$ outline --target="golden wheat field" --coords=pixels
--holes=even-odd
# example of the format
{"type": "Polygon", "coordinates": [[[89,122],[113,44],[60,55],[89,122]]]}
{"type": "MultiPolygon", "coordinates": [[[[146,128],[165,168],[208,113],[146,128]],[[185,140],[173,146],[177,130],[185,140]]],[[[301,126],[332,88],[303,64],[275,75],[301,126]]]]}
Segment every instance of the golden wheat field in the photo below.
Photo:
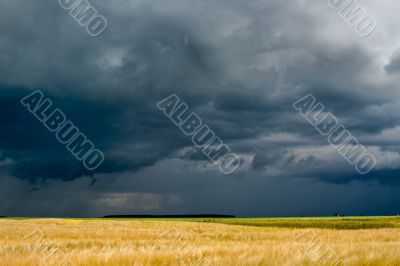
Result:
{"type": "Polygon", "coordinates": [[[400,265],[400,231],[397,226],[357,230],[342,230],[322,228],[276,227],[269,225],[261,226],[232,224],[232,220],[226,224],[222,221],[214,222],[175,220],[98,220],[69,219],[0,219],[0,265],[148,265],[292,265],[400,265]]]}

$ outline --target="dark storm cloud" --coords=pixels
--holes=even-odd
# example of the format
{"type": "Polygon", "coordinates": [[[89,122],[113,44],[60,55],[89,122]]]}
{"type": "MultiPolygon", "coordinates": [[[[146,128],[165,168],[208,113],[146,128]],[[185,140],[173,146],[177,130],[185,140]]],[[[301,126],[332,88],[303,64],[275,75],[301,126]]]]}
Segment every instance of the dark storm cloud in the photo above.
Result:
{"type": "MultiPolygon", "coordinates": [[[[53,101],[54,107],[60,108],[70,120],[107,154],[107,159],[97,172],[106,173],[119,172],[129,170],[136,170],[153,164],[178,147],[179,139],[171,137],[171,142],[157,141],[157,135],[155,129],[159,124],[163,124],[162,117],[154,111],[152,106],[144,106],[137,103],[131,105],[133,101],[127,104],[100,103],[74,97],[65,97],[61,99],[51,94],[46,94],[53,101]],[[172,143],[173,139],[177,143],[172,143]]],[[[70,180],[84,175],[95,174],[87,171],[73,158],[62,144],[58,143],[54,135],[46,130],[44,126],[24,107],[20,104],[20,100],[30,92],[26,89],[15,87],[2,87],[0,95],[0,103],[8,110],[0,115],[0,121],[2,125],[1,138],[1,160],[11,159],[13,163],[9,165],[7,171],[17,177],[34,181],[48,178],[70,180]]],[[[168,130],[173,132],[174,128],[168,128],[162,132],[167,136],[168,130]]]]}
{"type": "MultiPolygon", "coordinates": [[[[45,185],[49,182],[68,181],[75,185],[88,178],[94,187],[108,179],[116,180],[115,194],[104,196],[95,193],[93,197],[108,204],[118,197],[121,202],[151,198],[156,207],[164,198],[173,201],[175,193],[198,188],[206,192],[212,184],[206,176],[220,175],[200,152],[192,149],[190,138],[183,135],[156,107],[156,103],[172,93],[178,94],[217,134],[236,153],[241,155],[244,163],[232,180],[242,180],[256,176],[264,180],[271,178],[319,180],[333,184],[349,184],[359,181],[396,184],[397,171],[400,167],[399,108],[398,76],[399,58],[390,38],[396,16],[385,16],[388,10],[369,1],[364,2],[366,8],[373,7],[381,28],[368,39],[360,39],[348,25],[324,2],[296,0],[289,3],[276,0],[255,1],[223,0],[189,1],[134,0],[96,1],[92,3],[109,22],[107,30],[97,38],[90,37],[55,1],[3,0],[0,5],[0,103],[4,110],[0,114],[0,169],[2,174],[45,185]],[[377,170],[365,176],[358,175],[311,125],[306,122],[292,107],[293,102],[309,93],[314,94],[378,159],[377,170]],[[73,157],[19,102],[22,97],[38,88],[105,153],[106,161],[96,172],[87,172],[73,157]],[[171,159],[183,162],[178,165],[201,180],[178,178],[174,183],[174,171],[164,165],[161,170],[151,171],[171,159]],[[138,188],[133,196],[120,195],[126,181],[138,188]]],[[[75,200],[87,199],[82,187],[75,200]]],[[[226,181],[226,185],[238,190],[234,181],[226,181]]],[[[97,193],[108,193],[106,188],[97,193]]],[[[181,194],[184,202],[189,197],[181,194]]]]}

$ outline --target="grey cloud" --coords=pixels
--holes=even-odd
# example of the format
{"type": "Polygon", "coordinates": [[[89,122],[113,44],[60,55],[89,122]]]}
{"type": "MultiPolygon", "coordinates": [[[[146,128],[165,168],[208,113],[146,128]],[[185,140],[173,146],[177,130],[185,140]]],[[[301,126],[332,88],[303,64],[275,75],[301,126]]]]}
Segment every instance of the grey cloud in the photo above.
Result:
{"type": "MultiPolygon", "coordinates": [[[[147,181],[159,165],[174,159],[185,163],[178,165],[190,174],[194,171],[199,180],[173,182],[183,195],[185,190],[194,191],[196,186],[206,191],[209,186],[223,186],[223,182],[211,183],[208,176],[219,175],[202,154],[192,150],[190,138],[183,135],[156,107],[156,103],[172,93],[178,94],[232,149],[247,161],[237,174],[231,177],[235,180],[251,179],[253,175],[263,180],[274,178],[289,180],[318,180],[332,184],[351,184],[360,181],[393,185],[399,164],[393,162],[399,152],[397,139],[387,133],[399,126],[398,110],[399,98],[397,70],[399,62],[397,53],[381,49],[394,49],[389,24],[395,20],[393,16],[386,18],[387,9],[384,4],[376,7],[370,0],[365,3],[366,7],[372,7],[384,28],[364,41],[324,2],[296,0],[289,3],[276,0],[259,1],[219,0],[195,1],[171,0],[96,1],[92,3],[108,19],[109,27],[100,37],[92,38],[55,2],[3,0],[0,5],[0,103],[5,111],[0,114],[0,169],[3,174],[38,184],[62,180],[72,184],[89,179],[88,186],[124,175],[140,176],[142,190],[136,192],[149,194],[162,201],[152,193],[174,193],[169,180],[175,180],[173,171],[157,172],[158,184],[147,181]],[[95,172],[86,172],[40,123],[19,104],[20,98],[34,89],[41,89],[107,155],[103,166],[95,172]],[[367,176],[360,176],[329,147],[326,140],[292,108],[292,103],[310,92],[357,137],[381,156],[376,171],[367,176]]],[[[255,183],[250,183],[245,195],[250,195],[255,183]]],[[[187,199],[192,204],[201,208],[199,201],[187,199]]],[[[114,196],[98,199],[112,201],[114,196]]]]}

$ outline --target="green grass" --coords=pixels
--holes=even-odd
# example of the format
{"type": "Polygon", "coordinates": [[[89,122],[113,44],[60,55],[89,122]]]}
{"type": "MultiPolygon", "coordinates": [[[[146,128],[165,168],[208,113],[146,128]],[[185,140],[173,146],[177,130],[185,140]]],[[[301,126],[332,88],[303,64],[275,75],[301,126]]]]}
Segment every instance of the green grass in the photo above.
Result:
{"type": "Polygon", "coordinates": [[[366,229],[393,228],[400,228],[400,217],[394,216],[380,217],[319,217],[279,218],[249,218],[227,219],[209,219],[205,221],[208,222],[248,226],[271,227],[298,228],[319,228],[343,230],[366,229]]]}
{"type": "MultiPolygon", "coordinates": [[[[194,218],[144,218],[137,219],[127,218],[109,218],[105,219],[97,218],[68,218],[72,219],[93,221],[97,220],[130,221],[140,220],[169,221],[182,221],[206,223],[216,223],[247,226],[268,227],[297,228],[320,228],[342,230],[367,229],[392,228],[400,228],[400,216],[383,216],[365,217],[359,216],[361,217],[301,217],[279,218],[194,218]]],[[[36,219],[38,218],[15,217],[16,218],[11,217],[2,219],[24,220],[29,219],[36,219]]]]}

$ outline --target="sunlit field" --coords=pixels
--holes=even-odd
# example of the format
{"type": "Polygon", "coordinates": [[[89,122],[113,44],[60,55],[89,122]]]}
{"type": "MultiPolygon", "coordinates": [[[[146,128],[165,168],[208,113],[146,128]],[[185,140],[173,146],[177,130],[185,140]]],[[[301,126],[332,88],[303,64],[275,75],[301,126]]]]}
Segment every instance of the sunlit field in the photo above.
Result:
{"type": "Polygon", "coordinates": [[[0,265],[214,265],[400,265],[400,217],[339,217],[337,218],[291,218],[269,219],[265,218],[247,219],[140,219],[133,220],[110,219],[0,219],[0,265]]]}

